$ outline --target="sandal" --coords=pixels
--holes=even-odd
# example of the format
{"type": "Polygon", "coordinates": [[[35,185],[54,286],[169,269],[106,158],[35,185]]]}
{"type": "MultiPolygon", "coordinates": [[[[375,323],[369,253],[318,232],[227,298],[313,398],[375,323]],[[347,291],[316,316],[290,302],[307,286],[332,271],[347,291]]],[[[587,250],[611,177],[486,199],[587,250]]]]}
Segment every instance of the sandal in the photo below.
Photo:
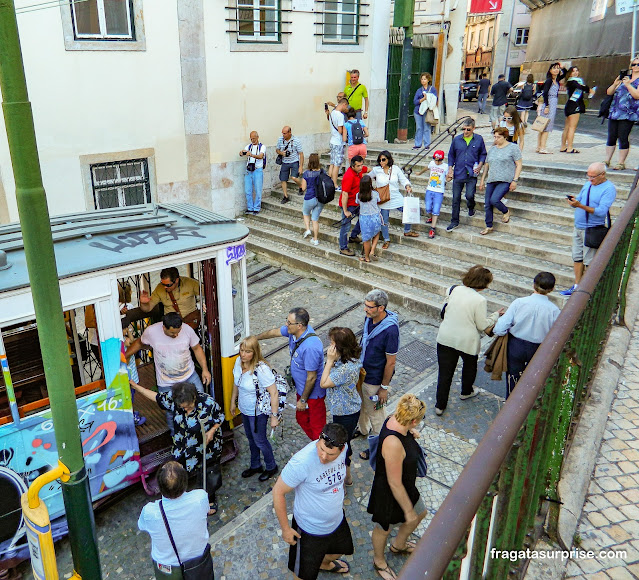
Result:
{"type": "Polygon", "coordinates": [[[376,572],[383,580],[395,580],[398,578],[394,572],[387,563],[386,567],[381,567],[377,565],[373,561],[373,565],[376,572]]]}
{"type": "Polygon", "coordinates": [[[406,545],[404,549],[398,549],[391,543],[389,547],[392,554],[412,554],[416,548],[416,543],[412,541],[406,541],[406,545]]]}
{"type": "Polygon", "coordinates": [[[579,154],[580,152],[580,151],[573,148],[572,150],[568,151],[566,149],[565,153],[572,154],[579,154]]]}
{"type": "Polygon", "coordinates": [[[350,567],[345,561],[337,559],[332,561],[332,567],[328,569],[324,569],[320,568],[322,571],[331,573],[344,574],[348,574],[350,571],[350,567]]]}
{"type": "Polygon", "coordinates": [[[363,256],[359,258],[360,263],[361,262],[365,262],[369,263],[370,261],[370,259],[366,258],[363,256]]]}
{"type": "Polygon", "coordinates": [[[390,244],[390,240],[386,241],[385,240],[382,246],[382,249],[388,249],[388,248],[390,244]]]}
{"type": "Polygon", "coordinates": [[[559,152],[561,153],[565,153],[569,152],[567,150],[567,148],[565,149],[560,149],[559,152]]]}
{"type": "Polygon", "coordinates": [[[216,502],[209,503],[209,508],[208,514],[209,516],[214,515],[217,513],[218,509],[218,504],[217,502],[216,502]]]}
{"type": "Polygon", "coordinates": [[[619,163],[613,167],[613,170],[625,170],[626,168],[625,164],[623,163],[619,163]]]}
{"type": "Polygon", "coordinates": [[[551,152],[548,152],[548,151],[544,149],[541,149],[537,152],[540,154],[550,155],[554,153],[551,152]]]}
{"type": "Polygon", "coordinates": [[[368,461],[370,460],[370,450],[365,450],[359,453],[359,457],[363,460],[368,461]]]}
{"type": "Polygon", "coordinates": [[[489,234],[493,232],[493,228],[491,227],[486,227],[482,232],[481,230],[480,235],[485,235],[489,234]]]}
{"type": "Polygon", "coordinates": [[[611,161],[604,161],[604,166],[605,164],[606,168],[609,168],[611,164],[611,161]]]}

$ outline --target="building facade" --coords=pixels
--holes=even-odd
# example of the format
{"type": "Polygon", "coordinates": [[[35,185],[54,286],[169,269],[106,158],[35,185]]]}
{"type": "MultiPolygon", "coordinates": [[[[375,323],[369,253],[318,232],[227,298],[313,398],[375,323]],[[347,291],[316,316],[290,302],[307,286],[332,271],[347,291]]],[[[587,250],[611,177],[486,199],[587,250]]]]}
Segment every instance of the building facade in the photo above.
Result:
{"type": "MultiPolygon", "coordinates": [[[[390,0],[338,2],[303,0],[164,0],[158,3],[147,0],[70,0],[36,8],[30,0],[18,0],[16,9],[30,100],[32,104],[43,177],[51,215],[137,203],[186,201],[231,217],[244,209],[243,181],[245,162],[237,153],[248,143],[251,130],[258,130],[261,142],[268,146],[265,188],[278,181],[273,150],[283,126],[290,125],[303,144],[306,155],[328,148],[328,127],[323,104],[344,87],[347,69],[358,68],[369,93],[371,139],[381,139],[384,129],[390,0]]],[[[12,170],[4,123],[0,118],[0,223],[18,220],[12,170]]]]}

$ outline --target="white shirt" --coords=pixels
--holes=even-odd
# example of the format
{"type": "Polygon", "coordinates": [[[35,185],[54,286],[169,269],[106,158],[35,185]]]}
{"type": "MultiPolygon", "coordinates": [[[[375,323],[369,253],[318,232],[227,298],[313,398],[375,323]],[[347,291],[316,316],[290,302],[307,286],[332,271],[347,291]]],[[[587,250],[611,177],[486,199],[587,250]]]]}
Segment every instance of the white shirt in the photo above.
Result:
{"type": "Polygon", "coordinates": [[[343,139],[341,134],[338,129],[344,126],[344,117],[343,113],[335,109],[330,113],[330,128],[331,132],[330,143],[332,145],[339,145],[343,143],[343,139]]]}
{"type": "Polygon", "coordinates": [[[441,193],[445,192],[446,177],[448,170],[448,164],[444,162],[437,164],[433,159],[429,164],[428,168],[430,169],[430,175],[427,189],[433,192],[441,193]]]}
{"type": "Polygon", "coordinates": [[[403,187],[410,186],[410,182],[406,177],[402,170],[398,166],[392,165],[390,175],[385,173],[381,166],[374,167],[370,173],[371,177],[375,180],[375,187],[381,187],[390,184],[390,201],[379,205],[380,209],[395,209],[403,206],[404,198],[399,189],[400,185],[403,187]]]}
{"type": "MultiPolygon", "coordinates": [[[[254,145],[250,142],[244,149],[250,152],[255,155],[264,154],[266,153],[266,147],[262,144],[254,145]]],[[[264,158],[258,159],[247,155],[247,165],[254,162],[256,169],[264,168],[264,158]]]]}
{"type": "MultiPolygon", "coordinates": [[[[254,379],[254,375],[251,371],[242,372],[240,356],[237,357],[233,370],[234,383],[238,388],[238,408],[243,415],[251,416],[255,416],[256,394],[254,379]]],[[[270,368],[265,363],[261,363],[256,367],[258,383],[260,390],[264,390],[274,384],[274,376],[270,368]]]]}
{"type": "Polygon", "coordinates": [[[497,322],[494,329],[494,334],[498,336],[504,335],[508,332],[517,338],[537,344],[542,342],[560,313],[559,308],[549,300],[548,296],[535,293],[525,297],[519,298],[512,302],[505,314],[497,322]]]}
{"type": "MultiPolygon", "coordinates": [[[[180,558],[183,562],[202,554],[209,538],[207,523],[207,514],[209,509],[208,494],[202,489],[196,489],[174,499],[162,498],[162,502],[167,518],[180,558]]],[[[143,506],[138,522],[138,528],[151,536],[151,556],[157,562],[165,565],[178,566],[178,560],[172,547],[162,516],[159,505],[160,499],[143,506]]]]}

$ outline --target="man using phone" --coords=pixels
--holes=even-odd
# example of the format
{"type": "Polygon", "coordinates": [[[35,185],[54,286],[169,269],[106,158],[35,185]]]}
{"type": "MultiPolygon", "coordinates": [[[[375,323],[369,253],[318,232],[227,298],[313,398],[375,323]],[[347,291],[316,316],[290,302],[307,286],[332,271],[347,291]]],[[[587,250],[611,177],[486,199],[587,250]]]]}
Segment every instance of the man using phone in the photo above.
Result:
{"type": "Polygon", "coordinates": [[[572,287],[560,292],[561,296],[569,297],[576,291],[586,269],[592,261],[598,249],[585,246],[586,229],[605,224],[609,210],[616,197],[616,187],[606,178],[606,165],[600,161],[589,165],[587,172],[587,182],[576,197],[567,194],[568,204],[575,209],[574,222],[572,254],[574,269],[575,282],[572,287]]]}

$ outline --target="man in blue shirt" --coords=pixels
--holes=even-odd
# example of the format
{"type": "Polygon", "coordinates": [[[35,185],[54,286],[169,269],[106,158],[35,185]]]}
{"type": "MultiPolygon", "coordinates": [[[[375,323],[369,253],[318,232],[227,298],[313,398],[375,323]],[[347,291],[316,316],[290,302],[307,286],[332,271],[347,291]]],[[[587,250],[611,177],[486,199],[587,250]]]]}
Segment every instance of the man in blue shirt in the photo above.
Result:
{"type": "Polygon", "coordinates": [[[616,187],[606,178],[606,165],[601,162],[595,162],[590,165],[587,171],[587,176],[589,183],[585,184],[576,198],[572,196],[568,196],[568,204],[575,209],[572,254],[574,265],[575,284],[570,288],[559,293],[563,296],[569,297],[576,289],[586,269],[590,264],[598,249],[585,246],[585,229],[605,224],[609,210],[616,197],[616,187]]]}
{"type": "Polygon", "coordinates": [[[451,223],[447,227],[448,232],[459,226],[459,216],[461,201],[461,193],[465,186],[465,195],[467,203],[469,218],[475,214],[475,201],[474,197],[477,183],[477,178],[480,173],[486,159],[487,153],[484,141],[480,135],[474,134],[475,121],[469,118],[462,123],[463,134],[455,136],[452,141],[448,155],[448,162],[449,166],[448,179],[453,179],[453,194],[451,223]]]}
{"type": "Polygon", "coordinates": [[[317,440],[326,423],[325,390],[321,388],[320,384],[324,361],[323,344],[309,325],[310,316],[304,308],[293,308],[289,312],[284,326],[261,333],[256,338],[260,340],[282,337],[289,337],[289,352],[291,356],[290,370],[297,394],[297,403],[296,420],[312,441],[317,440]]]}

